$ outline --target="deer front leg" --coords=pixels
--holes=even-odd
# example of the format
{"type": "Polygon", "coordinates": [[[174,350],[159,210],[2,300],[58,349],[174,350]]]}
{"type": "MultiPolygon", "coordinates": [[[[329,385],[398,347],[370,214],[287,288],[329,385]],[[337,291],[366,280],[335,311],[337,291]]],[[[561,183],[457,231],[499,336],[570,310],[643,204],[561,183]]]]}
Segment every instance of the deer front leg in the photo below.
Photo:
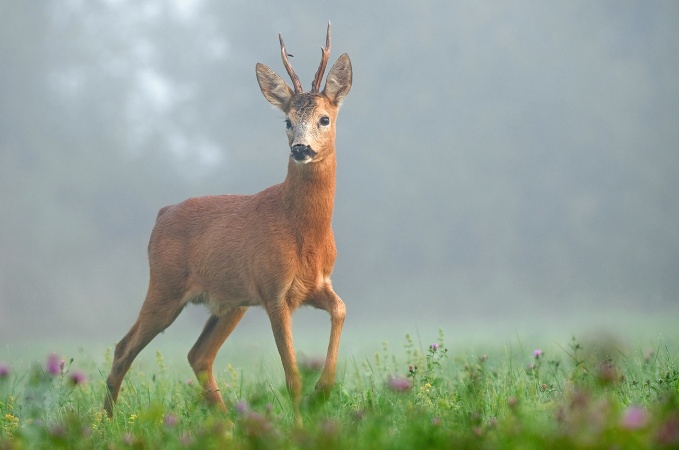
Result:
{"type": "Polygon", "coordinates": [[[300,410],[301,390],[302,386],[301,379],[298,369],[293,345],[291,317],[292,312],[284,300],[277,303],[267,305],[266,308],[271,324],[274,337],[281,359],[285,375],[286,385],[292,399],[294,415],[297,426],[302,426],[300,410]]]}
{"type": "Polygon", "coordinates": [[[326,359],[323,371],[316,385],[316,390],[322,397],[327,398],[334,384],[337,358],[341,332],[345,318],[346,310],[344,303],[341,299],[334,291],[329,283],[318,292],[311,298],[309,303],[316,308],[325,310],[330,314],[331,324],[330,336],[326,359]]]}

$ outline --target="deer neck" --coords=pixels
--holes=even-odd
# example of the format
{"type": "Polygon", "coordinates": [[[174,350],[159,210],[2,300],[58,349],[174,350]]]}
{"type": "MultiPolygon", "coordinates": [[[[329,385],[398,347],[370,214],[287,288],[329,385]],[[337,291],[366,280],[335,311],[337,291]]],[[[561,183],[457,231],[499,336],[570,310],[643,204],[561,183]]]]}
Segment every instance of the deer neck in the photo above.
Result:
{"type": "Polygon", "coordinates": [[[290,159],[286,178],[282,185],[282,201],[285,215],[295,228],[297,233],[302,233],[306,240],[325,239],[330,231],[334,203],[335,187],[335,177],[336,161],[334,151],[319,161],[301,165],[290,159]]]}

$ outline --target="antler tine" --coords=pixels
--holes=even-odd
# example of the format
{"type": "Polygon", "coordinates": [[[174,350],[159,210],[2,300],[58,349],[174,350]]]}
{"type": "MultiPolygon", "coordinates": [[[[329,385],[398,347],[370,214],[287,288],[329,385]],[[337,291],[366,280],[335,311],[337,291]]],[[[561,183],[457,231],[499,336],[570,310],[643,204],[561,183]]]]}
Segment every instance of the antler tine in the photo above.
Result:
{"type": "Polygon", "coordinates": [[[302,86],[299,79],[288,60],[284,42],[281,33],[279,33],[279,37],[281,48],[281,53],[283,62],[286,69],[293,83],[294,87],[294,93],[302,93],[303,91],[302,86]]]}
{"type": "Polygon", "coordinates": [[[315,75],[313,83],[311,92],[319,92],[322,80],[327,64],[330,52],[331,42],[331,24],[329,21],[328,23],[326,39],[326,44],[325,48],[321,48],[322,52],[322,56],[320,64],[318,69],[315,75]]]}

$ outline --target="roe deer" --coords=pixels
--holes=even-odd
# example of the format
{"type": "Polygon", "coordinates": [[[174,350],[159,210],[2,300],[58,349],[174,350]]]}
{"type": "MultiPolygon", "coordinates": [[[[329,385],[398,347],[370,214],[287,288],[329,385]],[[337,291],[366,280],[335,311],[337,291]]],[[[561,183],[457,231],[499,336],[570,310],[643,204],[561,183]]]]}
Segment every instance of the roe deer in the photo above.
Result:
{"type": "Polygon", "coordinates": [[[284,112],[290,151],[287,174],[284,181],[253,195],[223,195],[192,198],[160,210],[148,246],[150,273],[149,289],[136,322],[116,346],[111,371],[107,379],[108,391],[104,407],[110,417],[124,377],[136,356],[155,336],[170,325],[189,302],[206,304],[211,313],[202,333],[188,354],[188,359],[209,403],[223,410],[227,410],[211,369],[219,349],[250,306],[261,305],[267,312],[281,359],[297,423],[301,423],[300,413],[301,381],[294,352],[291,328],[291,313],[304,304],[328,311],[331,321],[330,336],[324,368],[316,385],[316,394],[322,398],[328,395],[334,383],[338,348],[345,315],[345,305],[332,288],[330,276],[337,254],[331,224],[335,190],[335,124],[340,105],[351,88],[352,74],[350,59],[346,53],[340,56],[329,72],[324,89],[319,91],[330,50],[330,24],[328,24],[326,43],[310,92],[304,94],[300,81],[289,63],[283,39],[279,36],[283,63],[294,85],[294,91],[272,70],[259,62],[256,66],[256,75],[262,93],[269,102],[284,112]]]}

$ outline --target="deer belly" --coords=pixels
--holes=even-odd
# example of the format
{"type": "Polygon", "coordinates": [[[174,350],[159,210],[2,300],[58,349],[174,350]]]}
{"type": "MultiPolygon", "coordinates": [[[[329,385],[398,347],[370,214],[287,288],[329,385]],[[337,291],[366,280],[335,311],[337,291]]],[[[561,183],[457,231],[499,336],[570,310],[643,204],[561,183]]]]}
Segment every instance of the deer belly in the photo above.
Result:
{"type": "Polygon", "coordinates": [[[261,304],[258,300],[244,292],[215,292],[205,291],[195,292],[188,294],[188,302],[196,304],[202,304],[206,306],[212,315],[221,316],[235,308],[254,306],[261,304]]]}
{"type": "Polygon", "coordinates": [[[229,311],[235,308],[247,307],[259,305],[259,302],[246,298],[230,299],[226,300],[213,297],[208,297],[208,299],[205,303],[211,314],[218,316],[222,316],[229,311]]]}

